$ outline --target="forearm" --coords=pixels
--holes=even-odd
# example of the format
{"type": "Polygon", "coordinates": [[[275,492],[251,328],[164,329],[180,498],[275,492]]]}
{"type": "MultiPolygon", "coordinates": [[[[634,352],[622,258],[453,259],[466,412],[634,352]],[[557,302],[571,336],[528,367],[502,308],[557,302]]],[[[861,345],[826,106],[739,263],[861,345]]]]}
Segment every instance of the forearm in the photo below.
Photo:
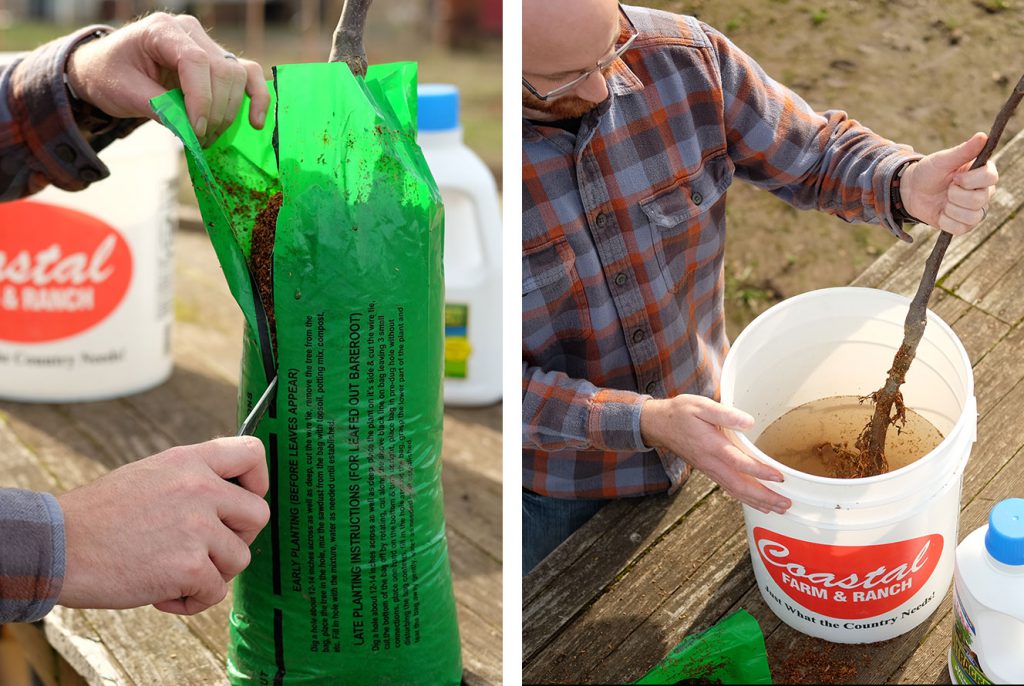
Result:
{"type": "Polygon", "coordinates": [[[57,501],[52,495],[16,489],[0,489],[0,540],[4,541],[0,551],[0,624],[11,622],[31,622],[40,619],[52,609],[60,594],[65,574],[65,542],[63,516],[57,501]]]}

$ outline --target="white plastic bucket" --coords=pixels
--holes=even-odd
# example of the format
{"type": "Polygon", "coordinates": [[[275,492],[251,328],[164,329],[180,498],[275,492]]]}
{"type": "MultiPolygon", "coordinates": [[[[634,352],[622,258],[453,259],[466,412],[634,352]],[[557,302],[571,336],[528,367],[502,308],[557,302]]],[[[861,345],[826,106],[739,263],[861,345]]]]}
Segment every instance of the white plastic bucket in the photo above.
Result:
{"type": "Polygon", "coordinates": [[[784,473],[785,483],[764,485],[793,500],[793,507],[782,516],[743,507],[753,567],[764,600],[783,622],[804,633],[838,643],[865,643],[886,640],[905,633],[925,621],[940,604],[950,585],[954,565],[962,474],[976,436],[977,417],[972,370],[966,351],[950,327],[929,310],[926,330],[902,390],[906,405],[934,424],[945,437],[933,451],[905,467],[882,475],[859,479],[835,479],[804,474],[778,462],[755,447],[754,442],[767,426],[791,409],[817,399],[840,395],[867,395],[881,387],[901,341],[910,299],[884,291],[860,288],[835,288],[811,292],[787,300],[762,314],[737,338],[723,366],[721,402],[748,411],[756,420],[752,430],[732,437],[748,452],[784,473]]]}
{"type": "Polygon", "coordinates": [[[167,130],[155,123],[147,123],[124,139],[115,142],[99,154],[112,175],[75,194],[50,187],[30,198],[0,205],[0,397],[19,401],[66,402],[112,398],[144,390],[163,382],[171,373],[170,330],[173,314],[173,230],[177,219],[176,203],[180,145],[167,130]]]}

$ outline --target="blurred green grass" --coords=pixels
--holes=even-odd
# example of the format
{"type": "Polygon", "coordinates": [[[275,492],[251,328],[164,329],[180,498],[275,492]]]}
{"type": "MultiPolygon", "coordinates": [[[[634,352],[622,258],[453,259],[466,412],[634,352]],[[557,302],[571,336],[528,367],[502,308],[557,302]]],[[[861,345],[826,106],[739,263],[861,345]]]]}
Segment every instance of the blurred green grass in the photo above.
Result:
{"type": "Polygon", "coordinates": [[[29,50],[56,37],[69,33],[79,27],[71,26],[62,26],[57,24],[34,21],[24,21],[5,25],[0,28],[0,51],[16,51],[29,50]]]}

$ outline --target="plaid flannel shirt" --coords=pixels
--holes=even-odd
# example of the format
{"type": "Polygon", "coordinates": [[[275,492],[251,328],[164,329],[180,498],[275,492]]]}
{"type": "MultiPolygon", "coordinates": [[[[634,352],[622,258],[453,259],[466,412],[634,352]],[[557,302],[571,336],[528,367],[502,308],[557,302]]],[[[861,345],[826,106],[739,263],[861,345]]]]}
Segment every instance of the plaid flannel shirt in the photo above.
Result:
{"type": "MultiPolygon", "coordinates": [[[[38,191],[50,183],[67,190],[79,190],[109,175],[109,171],[95,152],[137,127],[142,120],[116,120],[83,103],[72,103],[62,78],[68,56],[75,46],[110,31],[109,27],[88,27],[41,47],[7,66],[0,76],[0,200],[12,200],[38,191]]],[[[65,569],[65,544],[63,514],[55,498],[50,494],[0,488],[0,623],[35,621],[49,612],[55,604],[63,584],[65,569]]]]}
{"type": "Polygon", "coordinates": [[[62,512],[55,498],[49,494],[16,489],[0,488],[0,589],[0,623],[36,621],[50,611],[56,602],[63,584],[65,565],[65,544],[62,512]]]}
{"type": "Polygon", "coordinates": [[[640,34],[631,48],[605,72],[610,97],[583,118],[577,134],[537,122],[523,121],[522,307],[523,311],[523,486],[533,492],[564,498],[616,498],[676,490],[690,470],[678,455],[645,447],[640,434],[640,410],[646,399],[687,393],[718,399],[719,374],[728,346],[725,330],[723,259],[726,191],[735,177],[750,182],[799,208],[813,208],[853,221],[883,224],[901,238],[907,237],[892,220],[889,188],[893,174],[904,161],[920,158],[911,149],[881,138],[840,111],[814,112],[803,99],[772,79],[722,34],[693,18],[642,8],[625,8],[640,34]]]}
{"type": "Polygon", "coordinates": [[[71,100],[64,82],[65,64],[74,47],[112,31],[108,26],[91,26],[44,45],[10,64],[0,75],[0,201],[12,200],[37,192],[49,184],[71,191],[82,190],[92,182],[108,177],[109,171],[96,153],[114,140],[129,133],[145,120],[121,120],[112,118],[85,103],[71,100]]]}

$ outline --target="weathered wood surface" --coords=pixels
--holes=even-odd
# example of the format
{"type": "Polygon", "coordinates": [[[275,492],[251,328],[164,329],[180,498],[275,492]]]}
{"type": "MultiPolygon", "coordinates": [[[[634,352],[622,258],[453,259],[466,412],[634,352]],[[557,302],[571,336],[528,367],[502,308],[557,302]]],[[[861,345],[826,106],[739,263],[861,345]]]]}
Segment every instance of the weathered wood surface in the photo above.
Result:
{"type": "MultiPolygon", "coordinates": [[[[0,485],[61,492],[96,478],[117,466],[176,445],[194,443],[234,433],[236,393],[241,349],[241,315],[232,300],[208,239],[201,232],[181,231],[177,234],[174,345],[175,367],[171,380],[152,391],[108,402],[60,405],[0,404],[0,485]]],[[[478,410],[449,410],[444,424],[443,481],[449,543],[467,684],[501,684],[502,609],[501,604],[501,407],[478,410]]],[[[199,615],[183,619],[148,608],[128,611],[78,611],[58,608],[44,621],[47,640],[93,686],[123,684],[143,686],[227,683],[225,666],[230,599],[199,615]]]]}
{"type": "MultiPolygon", "coordinates": [[[[945,663],[952,627],[950,592],[927,622],[902,637],[869,646],[838,646],[800,634],[780,622],[762,600],[754,580],[740,506],[702,475],[696,473],[678,495],[617,502],[606,507],[523,580],[523,683],[628,683],[642,676],[686,636],[704,630],[741,606],[756,617],[764,633],[772,673],[778,683],[950,683],[945,663]],[[830,673],[813,672],[799,662],[806,654],[831,667],[830,673]]],[[[960,538],[983,524],[992,505],[998,500],[1024,493],[1024,242],[1024,217],[1017,216],[1024,199],[1024,136],[1018,135],[995,157],[1002,179],[985,221],[972,233],[951,242],[930,307],[954,328],[966,347],[974,369],[979,415],[978,436],[963,480],[960,538]]],[[[893,246],[853,283],[913,296],[934,239],[934,230],[920,226],[914,230],[915,243],[893,246]]]]}

